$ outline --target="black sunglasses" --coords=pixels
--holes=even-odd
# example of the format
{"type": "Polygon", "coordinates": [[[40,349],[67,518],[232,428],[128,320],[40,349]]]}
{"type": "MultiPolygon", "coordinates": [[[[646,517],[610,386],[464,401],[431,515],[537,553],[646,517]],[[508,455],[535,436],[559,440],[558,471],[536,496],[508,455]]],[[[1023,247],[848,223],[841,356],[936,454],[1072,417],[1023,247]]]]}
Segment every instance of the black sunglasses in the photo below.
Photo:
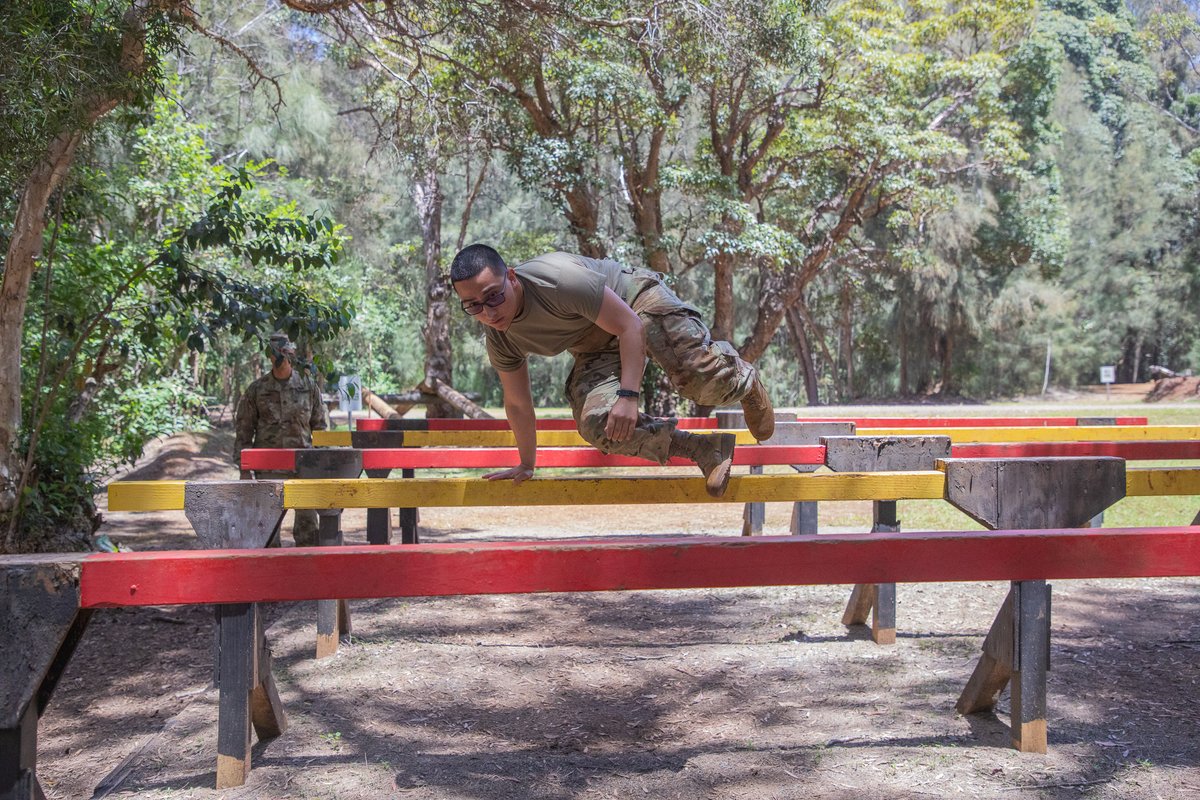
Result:
{"type": "Polygon", "coordinates": [[[505,287],[503,284],[500,289],[496,292],[480,302],[465,302],[460,305],[466,314],[474,316],[483,312],[485,306],[491,308],[497,307],[503,303],[505,298],[505,287]]]}

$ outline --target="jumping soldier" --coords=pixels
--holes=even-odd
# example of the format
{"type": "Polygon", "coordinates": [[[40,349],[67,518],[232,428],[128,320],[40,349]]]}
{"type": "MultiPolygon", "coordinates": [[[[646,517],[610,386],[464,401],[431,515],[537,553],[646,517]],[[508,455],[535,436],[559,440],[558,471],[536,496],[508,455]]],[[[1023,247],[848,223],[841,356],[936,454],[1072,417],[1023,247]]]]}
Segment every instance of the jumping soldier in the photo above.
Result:
{"type": "Polygon", "coordinates": [[[536,463],[536,423],[527,363],[528,354],[551,356],[567,350],[576,358],[565,388],[580,435],[602,452],[636,456],[662,464],[671,456],[684,456],[697,464],[705,476],[708,494],[722,496],[729,480],[735,437],[731,434],[699,435],[677,429],[675,420],[652,417],[639,411],[640,388],[647,355],[660,365],[679,394],[701,405],[715,406],[741,402],[749,430],[760,441],[770,438],[774,429],[774,410],[755,367],[742,359],[730,343],[713,340],[698,311],[678,298],[656,272],[562,252],[547,254],[510,268],[493,248],[475,243],[455,255],[450,277],[464,311],[485,324],[487,353],[502,383],[506,415],[516,439],[521,464],[484,477],[522,482],[532,477],[536,463]]]}
{"type": "MultiPolygon", "coordinates": [[[[235,418],[234,460],[240,464],[241,451],[246,448],[308,448],[312,446],[312,431],[326,429],[325,408],[315,380],[293,366],[296,352],[295,346],[284,332],[276,332],[270,336],[266,352],[272,363],[271,371],[251,383],[239,401],[235,418]]],[[[310,509],[298,509],[294,511],[293,537],[297,546],[316,546],[318,542],[318,513],[310,509]]],[[[293,477],[285,473],[259,472],[252,476],[248,471],[242,471],[242,478],[281,478],[293,477]]]]}

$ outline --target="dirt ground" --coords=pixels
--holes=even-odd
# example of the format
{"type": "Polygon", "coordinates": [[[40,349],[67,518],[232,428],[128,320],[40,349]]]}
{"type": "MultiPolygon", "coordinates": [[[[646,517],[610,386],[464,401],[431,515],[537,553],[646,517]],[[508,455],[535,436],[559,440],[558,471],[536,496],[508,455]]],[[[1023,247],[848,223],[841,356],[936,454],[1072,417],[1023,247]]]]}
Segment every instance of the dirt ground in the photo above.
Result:
{"type": "MultiPolygon", "coordinates": [[[[40,726],[40,775],[48,797],[227,798],[743,798],[1200,798],[1200,730],[1195,720],[1200,691],[1200,580],[1059,581],[1054,588],[1048,755],[1020,755],[1009,748],[1007,690],[994,714],[959,717],[953,709],[1008,585],[996,583],[910,585],[898,587],[898,644],[876,647],[865,630],[839,624],[850,587],[840,586],[363,601],[351,603],[355,631],[332,659],[314,661],[315,615],[313,604],[272,605],[268,633],[289,730],[279,739],[255,745],[250,781],[238,790],[215,791],[216,693],[210,689],[211,609],[191,607],[97,612],[40,726]]],[[[740,507],[627,506],[585,509],[424,510],[422,541],[689,533],[733,534],[741,531],[740,507]]],[[[162,442],[129,479],[235,477],[228,464],[229,434],[221,431],[162,442]]],[[[194,539],[181,512],[109,515],[103,532],[136,550],[191,548],[194,539]]],[[[364,541],[365,514],[347,511],[343,525],[349,541],[364,541]]],[[[788,508],[768,506],[766,533],[786,532],[788,508]]]]}

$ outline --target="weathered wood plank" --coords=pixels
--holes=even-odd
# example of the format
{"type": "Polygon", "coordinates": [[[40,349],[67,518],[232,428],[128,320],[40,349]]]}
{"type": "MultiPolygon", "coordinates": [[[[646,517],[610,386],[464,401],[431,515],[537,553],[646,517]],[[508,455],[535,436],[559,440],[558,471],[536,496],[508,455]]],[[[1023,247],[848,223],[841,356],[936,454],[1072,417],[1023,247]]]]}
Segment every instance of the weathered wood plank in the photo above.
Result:
{"type": "Polygon", "coordinates": [[[1144,529],[1019,531],[825,535],[800,537],[692,537],[658,540],[600,540],[551,543],[505,542],[234,551],[98,554],[83,560],[80,603],[90,607],[309,600],[324,597],[362,598],[819,584],[1134,577],[1200,576],[1200,532],[1190,527],[1144,529]]]}
{"type": "Polygon", "coordinates": [[[219,606],[217,610],[220,635],[220,674],[216,782],[217,790],[243,785],[250,770],[250,708],[251,694],[256,682],[256,610],[253,603],[238,603],[219,606]]]}
{"type": "MultiPolygon", "coordinates": [[[[947,417],[939,418],[917,417],[800,417],[788,412],[777,412],[776,421],[813,422],[846,422],[861,427],[1022,427],[1043,426],[1058,427],[1088,424],[1127,425],[1147,425],[1147,417],[1087,418],[1063,417],[947,417]]],[[[390,419],[363,418],[354,420],[356,430],[509,430],[507,420],[497,419],[482,420],[460,419],[390,419]]],[[[681,429],[730,428],[744,427],[744,423],[718,425],[718,421],[736,421],[744,419],[740,411],[730,413],[720,409],[714,417],[677,418],[677,427],[681,429]]],[[[572,419],[537,419],[537,430],[576,430],[576,425],[572,419]]]]}
{"type": "Polygon", "coordinates": [[[788,502],[806,500],[940,499],[943,495],[944,479],[940,471],[902,473],[734,476],[723,498],[711,498],[705,490],[702,477],[632,477],[532,479],[517,486],[508,481],[487,481],[476,478],[422,479],[394,481],[359,480],[353,481],[285,481],[284,498],[288,508],[438,507],[700,503],[788,502]]]}
{"type": "Polygon", "coordinates": [[[858,435],[869,436],[894,435],[936,435],[949,436],[954,444],[1000,442],[1144,441],[1157,440],[1200,440],[1200,426],[1175,425],[1143,426],[1118,426],[1015,427],[1001,428],[862,428],[858,430],[858,435]]]}
{"type": "Polygon", "coordinates": [[[946,474],[946,500],[988,528],[1052,528],[1081,526],[1126,494],[1125,461],[1101,456],[1097,458],[994,459],[951,459],[941,462],[946,474]]]}

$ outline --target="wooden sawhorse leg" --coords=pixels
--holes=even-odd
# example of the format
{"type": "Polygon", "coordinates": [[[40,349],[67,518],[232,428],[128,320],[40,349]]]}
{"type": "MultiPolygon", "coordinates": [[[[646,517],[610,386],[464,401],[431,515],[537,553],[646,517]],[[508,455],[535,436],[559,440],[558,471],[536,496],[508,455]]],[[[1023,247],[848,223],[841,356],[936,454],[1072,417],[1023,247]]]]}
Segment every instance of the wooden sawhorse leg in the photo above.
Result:
{"type": "Polygon", "coordinates": [[[1044,580],[1013,582],[1009,593],[984,642],[982,655],[955,708],[963,715],[993,709],[998,693],[1011,681],[1011,730],[1013,747],[1022,752],[1045,753],[1047,749],[1046,693],[1049,658],[1051,587],[1044,580]]]}
{"type": "MultiPolygon", "coordinates": [[[[865,624],[869,613],[871,617],[872,638],[875,643],[883,645],[896,644],[896,589],[894,583],[881,584],[859,584],[855,586],[844,613],[842,623],[847,626],[865,624]]],[[[897,515],[897,501],[874,501],[872,533],[885,532],[899,532],[900,524],[897,515]]]]}
{"type": "Polygon", "coordinates": [[[260,741],[275,737],[286,731],[286,719],[271,673],[271,658],[262,629],[259,604],[231,604],[217,606],[220,646],[218,670],[220,674],[217,773],[216,788],[223,789],[244,785],[250,769],[250,731],[252,725],[260,741]]]}
{"type": "MultiPolygon", "coordinates": [[[[336,654],[341,636],[351,633],[350,615],[347,601],[343,599],[317,600],[317,629],[316,658],[324,658],[336,654]]],[[[329,509],[319,511],[318,546],[341,546],[343,542],[343,535],[340,527],[341,509],[329,509]]]]}

